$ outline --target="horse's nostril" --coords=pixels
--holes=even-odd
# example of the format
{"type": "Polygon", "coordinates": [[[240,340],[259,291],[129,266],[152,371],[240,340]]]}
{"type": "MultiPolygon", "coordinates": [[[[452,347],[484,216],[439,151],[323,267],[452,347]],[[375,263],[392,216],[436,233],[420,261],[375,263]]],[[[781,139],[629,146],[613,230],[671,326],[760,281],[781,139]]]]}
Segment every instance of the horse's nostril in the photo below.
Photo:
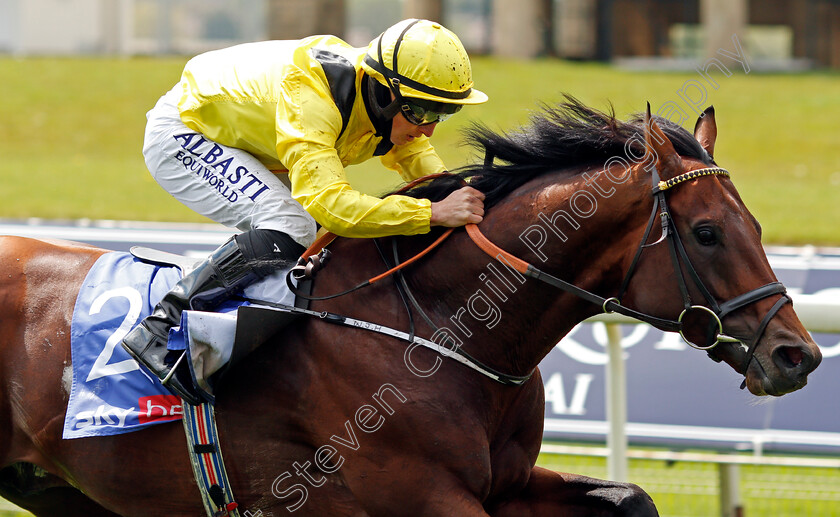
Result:
{"type": "Polygon", "coordinates": [[[772,351],[772,362],[778,369],[778,374],[774,379],[774,386],[780,389],[778,395],[796,390],[806,385],[808,376],[811,372],[819,366],[822,358],[819,348],[806,342],[779,346],[772,351]]]}
{"type": "Polygon", "coordinates": [[[773,353],[773,359],[775,363],[783,372],[787,372],[787,375],[792,375],[797,376],[802,375],[806,375],[810,370],[809,366],[810,358],[802,348],[798,346],[779,346],[773,353]]]}
{"type": "Polygon", "coordinates": [[[796,347],[786,347],[781,348],[779,352],[780,357],[791,367],[799,366],[802,362],[804,357],[804,353],[800,348],[796,347]]]}

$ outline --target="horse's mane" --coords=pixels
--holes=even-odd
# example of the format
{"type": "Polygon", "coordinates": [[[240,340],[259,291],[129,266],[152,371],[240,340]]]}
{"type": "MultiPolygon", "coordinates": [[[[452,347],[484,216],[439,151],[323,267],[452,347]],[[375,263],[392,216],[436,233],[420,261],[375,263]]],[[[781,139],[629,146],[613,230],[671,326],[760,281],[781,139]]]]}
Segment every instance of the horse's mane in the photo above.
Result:
{"type": "MultiPolygon", "coordinates": [[[[573,175],[576,167],[596,163],[601,167],[612,157],[626,158],[625,143],[634,136],[639,135],[630,145],[636,157],[643,155],[643,116],[636,114],[624,123],[616,118],[611,105],[609,112],[602,112],[585,105],[572,96],[565,95],[565,101],[554,107],[545,105],[531,116],[529,125],[510,133],[496,132],[476,122],[465,131],[466,143],[483,155],[493,156],[496,160],[491,164],[476,163],[455,169],[450,176],[439,178],[406,191],[402,195],[439,201],[462,186],[464,181],[485,194],[485,207],[491,207],[516,188],[541,174],[562,169],[570,169],[569,176],[573,175]]],[[[653,117],[680,155],[697,159],[709,164],[713,163],[711,158],[691,134],[683,128],[661,117],[653,117]]]]}

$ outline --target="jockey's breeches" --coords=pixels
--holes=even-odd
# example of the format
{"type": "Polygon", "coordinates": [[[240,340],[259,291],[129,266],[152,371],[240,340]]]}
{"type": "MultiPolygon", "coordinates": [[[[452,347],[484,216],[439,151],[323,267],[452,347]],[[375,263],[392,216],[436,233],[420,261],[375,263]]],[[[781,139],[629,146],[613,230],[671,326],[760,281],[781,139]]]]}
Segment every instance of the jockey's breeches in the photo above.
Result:
{"type": "Polygon", "coordinates": [[[153,109],[148,112],[143,152],[147,166],[153,177],[163,188],[184,205],[218,223],[244,231],[261,228],[282,231],[305,248],[315,240],[316,223],[300,204],[292,198],[290,190],[254,156],[243,150],[222,145],[187,127],[181,121],[177,106],[180,90],[176,87],[161,98],[153,109]]]}

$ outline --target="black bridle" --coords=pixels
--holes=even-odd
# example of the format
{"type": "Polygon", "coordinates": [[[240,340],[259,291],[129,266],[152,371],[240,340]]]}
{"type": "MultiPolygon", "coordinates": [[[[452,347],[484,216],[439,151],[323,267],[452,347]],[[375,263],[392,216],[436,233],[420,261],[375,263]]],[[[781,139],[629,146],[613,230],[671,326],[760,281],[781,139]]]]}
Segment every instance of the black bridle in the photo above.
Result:
{"type": "Polygon", "coordinates": [[[748,366],[752,359],[758,343],[770,321],[785,304],[792,302],[782,282],[772,282],[737,296],[721,304],[714,297],[706,287],[689,258],[675,225],[667,203],[665,192],[671,188],[684,182],[705,176],[718,175],[729,177],[729,172],[719,167],[711,167],[690,171],[666,181],[658,181],[658,175],[654,170],[652,194],[654,198],[654,208],[644,236],[616,299],[620,301],[628,286],[636,264],[643,250],[660,242],[667,241],[671,258],[683,300],[684,308],[677,320],[680,335],[688,345],[701,350],[709,351],[722,342],[743,343],[740,339],[728,336],[723,333],[722,320],[728,315],[739,309],[770,296],[780,294],[780,298],[765,315],[749,342],[741,372],[746,375],[748,366]],[[705,346],[695,344],[684,335],[683,320],[690,311],[699,311],[707,313],[713,320],[715,327],[714,341],[705,346]],[[682,266],[685,271],[708,305],[693,305],[691,299],[682,266]],[[645,244],[658,212],[661,223],[662,233],[660,239],[649,245],[645,244]]]}
{"type": "Polygon", "coordinates": [[[690,171],[666,181],[660,181],[658,173],[654,170],[652,193],[654,200],[653,209],[637,251],[625,276],[618,294],[614,297],[605,298],[542,271],[530,264],[502,250],[489,241],[475,225],[468,225],[467,231],[480,248],[490,255],[503,260],[523,274],[575,295],[583,299],[600,306],[605,313],[618,313],[650,324],[663,330],[679,332],[684,341],[694,348],[706,351],[713,359],[720,360],[708,353],[721,342],[746,344],[746,356],[741,366],[741,373],[745,376],[758,344],[769,322],[786,303],[793,303],[782,283],[772,282],[737,296],[720,304],[706,287],[690,260],[675,225],[669,209],[665,193],[671,188],[687,181],[713,175],[729,176],[729,172],[719,167],[710,167],[690,171]],[[642,253],[645,249],[663,242],[667,243],[683,301],[683,310],[676,320],[665,319],[631,309],[621,304],[642,253]],[[737,310],[775,294],[782,295],[765,315],[749,343],[723,333],[722,319],[737,310]],[[693,311],[699,311],[709,315],[716,329],[707,329],[714,332],[714,341],[707,345],[698,345],[686,337],[683,320],[693,311]],[[705,299],[707,305],[696,305],[692,303],[684,271],[705,299]],[[647,245],[653,226],[658,218],[663,232],[657,241],[647,245]]]}

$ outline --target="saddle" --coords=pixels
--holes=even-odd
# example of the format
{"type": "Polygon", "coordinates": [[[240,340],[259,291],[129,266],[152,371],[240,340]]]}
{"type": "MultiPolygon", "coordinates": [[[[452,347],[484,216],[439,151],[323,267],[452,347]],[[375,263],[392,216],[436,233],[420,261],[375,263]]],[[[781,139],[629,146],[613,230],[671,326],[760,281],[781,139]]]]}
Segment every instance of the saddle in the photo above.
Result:
{"type": "MultiPolygon", "coordinates": [[[[246,289],[242,295],[232,298],[231,302],[238,306],[218,318],[206,313],[191,319],[197,323],[189,325],[191,337],[186,337],[180,346],[189,347],[194,369],[207,371],[194,371],[196,383],[207,392],[204,378],[212,385],[231,367],[286,327],[305,314],[284,308],[282,304],[272,305],[271,311],[252,303],[249,294],[258,293],[254,298],[261,299],[275,298],[288,299],[286,283],[275,274],[269,276],[246,289]],[[231,324],[235,325],[235,331],[231,342],[229,329],[231,324]],[[265,282],[271,282],[271,289],[259,285],[265,282]],[[268,297],[262,294],[267,290],[274,295],[268,297]],[[220,343],[219,336],[226,336],[220,343]]],[[[186,276],[203,260],[145,247],[133,246],[129,252],[140,261],[163,267],[176,267],[186,276]]],[[[308,309],[309,300],[296,294],[308,295],[312,288],[311,278],[299,278],[294,292],[294,307],[308,309]]],[[[230,303],[222,306],[230,309],[230,303]]]]}
{"type": "MultiPolygon", "coordinates": [[[[185,310],[181,323],[181,329],[170,333],[170,347],[179,346],[186,348],[194,385],[208,393],[229,368],[305,313],[294,311],[308,309],[309,300],[298,296],[295,292],[301,292],[306,296],[310,295],[312,285],[311,276],[296,275],[297,285],[291,291],[294,295],[294,305],[273,304],[271,309],[253,304],[257,300],[248,300],[249,287],[236,303],[240,303],[235,310],[221,314],[185,310]],[[231,338],[231,323],[236,328],[231,338]],[[188,313],[195,313],[195,317],[190,317],[188,313]]],[[[182,408],[189,455],[194,475],[207,515],[237,517],[241,515],[231,489],[218,441],[218,433],[215,421],[214,405],[206,403],[196,406],[183,403],[182,408]]],[[[190,274],[202,260],[144,247],[131,247],[130,252],[139,261],[161,267],[177,267],[183,275],[190,274]]],[[[256,283],[271,282],[281,289],[286,289],[286,283],[276,277],[287,274],[283,270],[256,283]]],[[[302,260],[299,266],[306,272],[311,272],[312,268],[306,269],[306,261],[302,260]]],[[[287,291],[277,298],[288,301],[287,291]]]]}
{"type": "Polygon", "coordinates": [[[137,246],[130,247],[130,253],[136,258],[144,262],[156,265],[170,267],[176,267],[180,269],[183,275],[186,275],[193,271],[202,261],[202,259],[194,258],[145,247],[137,246]]]}

